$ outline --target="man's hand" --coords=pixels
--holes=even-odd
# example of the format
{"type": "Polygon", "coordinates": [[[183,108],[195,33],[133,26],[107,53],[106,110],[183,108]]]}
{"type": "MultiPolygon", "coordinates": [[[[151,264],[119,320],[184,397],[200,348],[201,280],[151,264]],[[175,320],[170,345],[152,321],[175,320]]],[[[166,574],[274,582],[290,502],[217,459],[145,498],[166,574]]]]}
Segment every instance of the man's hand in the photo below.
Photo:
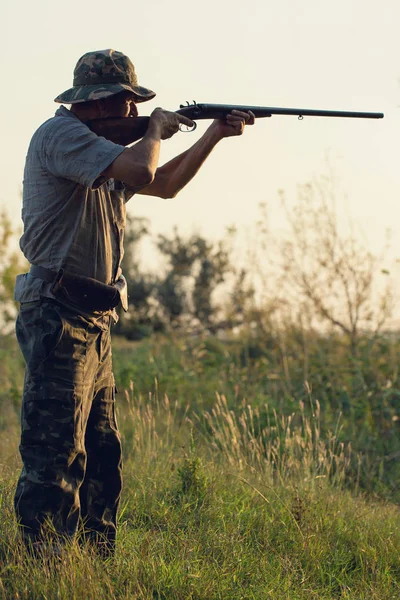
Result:
{"type": "Polygon", "coordinates": [[[178,132],[181,124],[185,125],[191,129],[194,125],[193,121],[186,117],[177,113],[164,110],[158,107],[152,113],[150,117],[149,130],[153,128],[158,132],[159,136],[162,140],[168,139],[178,132]]]}
{"type": "Polygon", "coordinates": [[[232,110],[232,112],[227,115],[225,121],[221,119],[215,120],[210,126],[217,130],[221,138],[235,136],[243,134],[245,125],[253,125],[255,122],[255,115],[251,111],[245,112],[237,110],[232,110]]]}

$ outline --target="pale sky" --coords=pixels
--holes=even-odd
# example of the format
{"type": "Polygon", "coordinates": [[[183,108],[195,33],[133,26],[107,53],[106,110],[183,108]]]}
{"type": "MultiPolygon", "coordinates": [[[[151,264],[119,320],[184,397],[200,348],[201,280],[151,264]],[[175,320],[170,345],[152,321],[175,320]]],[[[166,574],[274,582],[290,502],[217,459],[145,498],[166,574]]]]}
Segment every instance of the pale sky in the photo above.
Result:
{"type": "MultiPolygon", "coordinates": [[[[385,119],[377,121],[344,119],[280,117],[260,120],[240,138],[225,140],[215,150],[195,180],[173,201],[137,196],[127,205],[130,213],[150,218],[153,232],[169,232],[175,224],[182,231],[198,230],[207,237],[221,236],[228,225],[251,227],[258,217],[258,203],[267,201],[273,221],[279,224],[278,188],[294,198],[296,186],[326,172],[326,156],[347,198],[343,204],[377,253],[382,246],[386,228],[393,229],[393,253],[400,258],[400,177],[399,162],[400,108],[399,0],[335,0],[272,1],[264,0],[240,3],[224,0],[186,2],[171,0],[70,2],[13,0],[0,8],[2,33],[1,72],[3,94],[1,98],[2,125],[0,206],[8,209],[15,222],[19,223],[23,165],[29,141],[35,129],[57,109],[54,97],[72,85],[72,72],[78,58],[89,50],[112,48],[125,52],[135,63],[140,83],[158,92],[156,99],[140,106],[140,114],[149,114],[157,105],[174,111],[187,101],[385,112],[385,119]]],[[[162,162],[193,144],[207,125],[202,121],[194,134],[180,134],[163,143],[162,162]]]]}

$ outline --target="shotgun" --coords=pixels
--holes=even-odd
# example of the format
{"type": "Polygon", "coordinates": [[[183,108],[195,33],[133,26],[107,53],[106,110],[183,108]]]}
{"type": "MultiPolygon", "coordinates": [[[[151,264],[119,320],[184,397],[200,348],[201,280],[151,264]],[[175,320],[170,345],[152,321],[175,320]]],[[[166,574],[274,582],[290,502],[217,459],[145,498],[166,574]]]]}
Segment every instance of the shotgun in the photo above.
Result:
{"type": "MultiPolygon", "coordinates": [[[[197,103],[194,100],[192,104],[180,105],[180,109],[176,112],[194,121],[208,119],[223,119],[233,110],[239,110],[245,112],[252,111],[256,118],[263,118],[275,115],[286,115],[297,116],[301,121],[305,116],[380,119],[384,117],[384,113],[370,112],[321,110],[295,108],[267,107],[243,105],[197,103]]],[[[128,145],[143,137],[148,127],[150,117],[146,116],[139,117],[93,119],[84,123],[96,134],[121,145],[128,145]]],[[[194,131],[196,124],[190,131],[194,131]]]]}

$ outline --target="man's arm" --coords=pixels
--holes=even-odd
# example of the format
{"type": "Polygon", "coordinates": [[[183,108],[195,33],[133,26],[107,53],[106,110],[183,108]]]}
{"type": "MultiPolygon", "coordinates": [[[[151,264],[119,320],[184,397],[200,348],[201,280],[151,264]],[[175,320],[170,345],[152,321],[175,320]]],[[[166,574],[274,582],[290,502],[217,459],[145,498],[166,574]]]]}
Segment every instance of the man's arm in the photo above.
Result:
{"type": "Polygon", "coordinates": [[[253,113],[246,113],[234,110],[226,117],[226,121],[219,120],[215,120],[206,131],[202,137],[190,148],[184,152],[157,169],[153,181],[138,191],[139,194],[150,195],[162,198],[174,198],[178,193],[196,174],[217,143],[224,138],[243,134],[245,124],[254,124],[254,117],[253,113]]]}
{"type": "Polygon", "coordinates": [[[172,137],[179,129],[180,123],[189,126],[193,126],[193,122],[189,119],[173,112],[168,112],[159,108],[154,110],[150,118],[149,125],[147,130],[143,138],[133,146],[123,151],[102,174],[108,179],[112,178],[118,180],[123,181],[133,188],[149,185],[154,180],[158,165],[161,141],[172,137]]]}

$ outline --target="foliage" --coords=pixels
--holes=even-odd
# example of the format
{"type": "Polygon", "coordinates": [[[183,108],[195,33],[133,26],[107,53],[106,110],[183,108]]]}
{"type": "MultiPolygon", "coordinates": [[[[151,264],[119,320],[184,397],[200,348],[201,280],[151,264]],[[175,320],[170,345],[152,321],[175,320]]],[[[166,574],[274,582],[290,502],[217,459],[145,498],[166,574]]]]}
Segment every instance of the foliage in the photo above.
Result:
{"type": "MultiPolygon", "coordinates": [[[[393,299],[392,284],[383,256],[374,256],[358,236],[354,235],[353,225],[349,234],[340,233],[336,209],[336,196],[333,181],[328,178],[322,178],[299,187],[297,199],[293,207],[289,206],[282,191],[281,197],[288,223],[288,232],[277,239],[270,235],[265,209],[259,224],[260,241],[268,261],[271,256],[271,238],[274,243],[276,296],[272,300],[280,300],[281,312],[286,319],[288,313],[294,313],[299,320],[308,321],[308,325],[316,324],[339,330],[349,341],[352,355],[356,356],[358,343],[361,332],[369,331],[372,339],[388,323],[393,311],[393,299]]],[[[267,283],[271,288],[271,277],[267,283]]]]}
{"type": "Polygon", "coordinates": [[[124,335],[129,339],[140,339],[145,335],[155,331],[186,327],[194,325],[201,329],[212,328],[217,321],[219,308],[213,299],[216,288],[225,281],[227,273],[231,270],[228,248],[226,242],[211,243],[199,235],[182,236],[174,229],[172,236],[159,235],[155,242],[155,246],[160,256],[160,262],[165,265],[165,272],[162,276],[142,272],[137,258],[140,241],[149,234],[148,223],[141,219],[128,217],[125,239],[125,254],[122,266],[127,279],[130,301],[130,309],[127,315],[121,314],[117,332],[124,335]]]}
{"type": "Polygon", "coordinates": [[[260,411],[265,422],[278,423],[277,415],[289,417],[302,402],[307,415],[315,413],[318,401],[321,435],[326,436],[329,430],[336,431],[339,440],[352,446],[351,463],[348,475],[349,485],[357,485],[372,494],[400,500],[400,466],[397,458],[400,453],[400,418],[399,409],[400,383],[398,367],[400,360],[400,339],[398,335],[380,335],[371,347],[368,335],[359,339],[359,356],[352,359],[347,338],[337,335],[324,335],[314,332],[304,331],[292,324],[285,329],[270,328],[267,336],[263,331],[250,328],[239,335],[227,337],[224,341],[208,335],[193,337],[157,337],[133,346],[116,339],[114,346],[115,368],[118,388],[127,388],[132,380],[137,393],[144,396],[150,389],[160,395],[167,394],[176,404],[176,410],[181,413],[185,412],[188,399],[197,406],[200,413],[211,408],[217,392],[226,398],[230,410],[236,412],[250,400],[253,407],[260,411]],[[315,402],[310,405],[310,389],[315,402]]]}
{"type": "Polygon", "coordinates": [[[17,304],[14,300],[14,293],[15,279],[16,275],[27,270],[27,264],[19,251],[10,248],[15,238],[16,233],[8,216],[6,211],[0,212],[0,300],[2,307],[2,316],[3,322],[6,326],[15,319],[17,304]]]}
{"type": "Polygon", "coordinates": [[[227,273],[231,267],[227,248],[223,241],[216,244],[207,241],[199,235],[193,235],[184,240],[175,228],[173,238],[168,238],[162,234],[158,238],[157,247],[166,258],[170,269],[165,280],[169,282],[169,294],[160,294],[160,300],[163,305],[175,318],[181,316],[185,310],[205,328],[209,328],[215,318],[219,308],[212,304],[212,293],[218,285],[224,282],[227,273]],[[177,312],[171,311],[169,301],[170,297],[183,299],[177,312]],[[176,293],[172,288],[176,286],[176,293]],[[193,282],[190,287],[190,278],[193,282]]]}
{"type": "Polygon", "coordinates": [[[195,404],[180,414],[167,396],[161,398],[158,393],[139,397],[132,388],[119,399],[119,418],[125,452],[125,482],[119,518],[119,535],[116,558],[103,562],[79,543],[68,543],[60,559],[47,554],[39,563],[27,555],[17,539],[12,500],[17,471],[12,463],[3,464],[0,473],[0,599],[37,600],[46,598],[98,600],[159,599],[169,600],[254,599],[267,598],[282,600],[289,598],[322,600],[393,599],[400,595],[400,521],[398,507],[369,500],[345,490],[344,485],[348,462],[347,450],[334,436],[323,438],[317,420],[300,412],[295,417],[278,419],[277,425],[265,423],[251,406],[245,407],[234,416],[222,396],[201,416],[195,404]],[[182,459],[182,446],[189,448],[182,459]]]}
{"type": "Polygon", "coordinates": [[[185,454],[183,464],[177,469],[177,473],[180,480],[180,488],[178,492],[179,496],[193,499],[196,503],[196,505],[204,500],[209,490],[209,478],[205,472],[203,461],[196,453],[196,447],[194,439],[193,429],[190,438],[190,445],[189,452],[185,454]]]}
{"type": "Polygon", "coordinates": [[[225,239],[216,244],[197,234],[182,236],[175,227],[172,235],[159,235],[154,243],[165,269],[163,276],[142,272],[138,259],[140,242],[149,232],[148,223],[140,219],[128,219],[124,268],[128,281],[131,304],[129,315],[122,315],[116,332],[137,340],[153,331],[169,331],[173,329],[216,332],[252,324],[268,337],[270,330],[296,323],[304,330],[318,329],[327,333],[339,332],[348,340],[351,357],[356,358],[361,341],[368,333],[371,345],[390,320],[394,307],[392,282],[384,253],[374,257],[350,223],[350,234],[341,233],[336,210],[336,191],[331,179],[322,177],[298,188],[298,196],[294,205],[290,206],[282,192],[281,197],[289,229],[278,237],[271,232],[265,206],[258,224],[255,251],[248,255],[247,264],[233,259],[233,246],[236,230],[230,229],[225,239]]]}
{"type": "Polygon", "coordinates": [[[139,217],[132,217],[127,213],[127,223],[124,238],[124,254],[121,266],[123,273],[127,280],[129,300],[130,304],[129,312],[125,315],[120,306],[118,311],[119,315],[119,320],[114,331],[118,335],[124,335],[129,339],[140,339],[145,336],[150,334],[153,330],[151,320],[149,301],[155,284],[154,278],[151,274],[143,272],[141,267],[139,258],[140,254],[140,244],[144,237],[149,236],[149,225],[147,220],[139,217]]]}

